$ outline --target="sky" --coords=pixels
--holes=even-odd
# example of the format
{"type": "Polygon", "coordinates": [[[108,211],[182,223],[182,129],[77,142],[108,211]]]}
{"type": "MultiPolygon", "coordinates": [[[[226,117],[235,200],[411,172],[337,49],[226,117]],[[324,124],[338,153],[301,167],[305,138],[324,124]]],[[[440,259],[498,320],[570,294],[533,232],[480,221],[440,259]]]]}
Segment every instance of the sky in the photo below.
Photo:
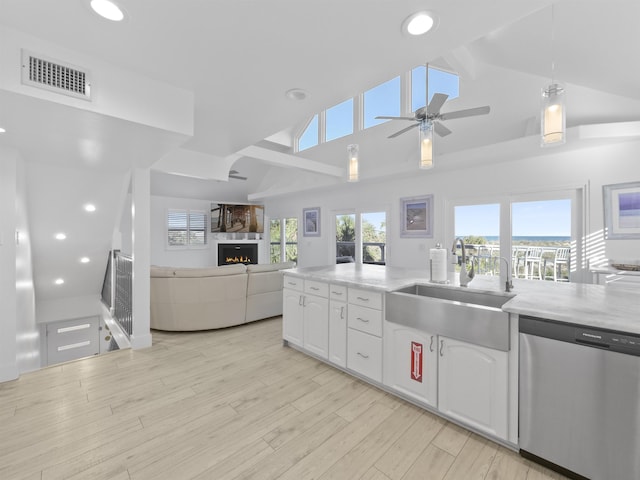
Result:
{"type": "MultiPolygon", "coordinates": [[[[571,201],[568,199],[558,200],[527,202],[518,202],[512,203],[512,236],[571,236],[571,201]]],[[[455,208],[455,236],[499,236],[499,204],[459,206],[455,208]]]]}

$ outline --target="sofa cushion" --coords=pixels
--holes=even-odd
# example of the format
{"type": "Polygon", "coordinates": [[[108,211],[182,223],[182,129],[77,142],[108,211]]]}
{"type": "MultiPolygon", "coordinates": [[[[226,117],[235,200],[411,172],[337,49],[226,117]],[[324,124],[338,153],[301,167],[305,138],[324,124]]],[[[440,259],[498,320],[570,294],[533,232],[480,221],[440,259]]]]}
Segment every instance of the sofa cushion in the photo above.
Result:
{"type": "Polygon", "coordinates": [[[151,266],[151,277],[197,278],[244,274],[247,270],[245,264],[237,264],[235,265],[226,265],[217,267],[201,268],[164,267],[151,266]]]}
{"type": "Polygon", "coordinates": [[[268,272],[280,270],[285,269],[294,268],[296,264],[295,262],[281,262],[283,263],[263,264],[250,264],[246,267],[248,273],[255,273],[268,272]]]}

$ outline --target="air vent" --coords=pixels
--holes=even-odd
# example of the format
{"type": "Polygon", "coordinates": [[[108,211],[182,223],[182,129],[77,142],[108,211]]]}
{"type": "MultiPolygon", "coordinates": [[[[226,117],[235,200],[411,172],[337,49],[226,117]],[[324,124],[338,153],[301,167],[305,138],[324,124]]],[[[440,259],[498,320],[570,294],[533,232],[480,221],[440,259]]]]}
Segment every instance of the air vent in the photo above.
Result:
{"type": "Polygon", "coordinates": [[[90,89],[90,73],[75,66],[54,60],[22,50],[22,83],[28,85],[86,100],[91,100],[90,89]]]}

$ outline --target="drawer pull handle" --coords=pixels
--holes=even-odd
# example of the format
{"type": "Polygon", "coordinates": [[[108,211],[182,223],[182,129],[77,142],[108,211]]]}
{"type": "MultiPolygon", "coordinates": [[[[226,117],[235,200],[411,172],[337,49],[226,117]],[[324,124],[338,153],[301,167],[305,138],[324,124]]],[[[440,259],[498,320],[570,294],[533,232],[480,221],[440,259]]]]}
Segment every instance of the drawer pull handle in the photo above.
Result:
{"type": "Polygon", "coordinates": [[[340,319],[344,319],[344,308],[346,307],[342,306],[341,308],[340,319]]]}
{"type": "Polygon", "coordinates": [[[368,355],[360,353],[361,352],[357,352],[357,356],[358,355],[365,359],[368,359],[369,357],[368,355]]]}
{"type": "Polygon", "coordinates": [[[288,285],[296,286],[298,284],[295,282],[288,281],[288,283],[287,281],[288,285]]]}
{"type": "Polygon", "coordinates": [[[368,302],[369,300],[369,298],[362,297],[358,296],[357,299],[363,301],[368,302]]]}
{"type": "Polygon", "coordinates": [[[440,345],[441,343],[440,348],[440,354],[441,358],[443,356],[444,340],[441,340],[440,345]]]}
{"type": "Polygon", "coordinates": [[[338,296],[342,296],[344,294],[341,292],[332,291],[331,293],[338,296]]]}
{"type": "Polygon", "coordinates": [[[431,352],[435,351],[433,349],[434,336],[432,335],[430,338],[430,344],[429,348],[430,352],[431,352]]]}
{"type": "Polygon", "coordinates": [[[311,290],[317,291],[320,289],[316,287],[311,286],[313,287],[310,287],[311,290]]]}
{"type": "Polygon", "coordinates": [[[301,294],[299,297],[299,305],[302,306],[303,304],[303,297],[301,294]]]}
{"type": "Polygon", "coordinates": [[[358,320],[365,323],[369,323],[369,320],[368,319],[364,319],[359,317],[357,317],[357,321],[358,320]]]}

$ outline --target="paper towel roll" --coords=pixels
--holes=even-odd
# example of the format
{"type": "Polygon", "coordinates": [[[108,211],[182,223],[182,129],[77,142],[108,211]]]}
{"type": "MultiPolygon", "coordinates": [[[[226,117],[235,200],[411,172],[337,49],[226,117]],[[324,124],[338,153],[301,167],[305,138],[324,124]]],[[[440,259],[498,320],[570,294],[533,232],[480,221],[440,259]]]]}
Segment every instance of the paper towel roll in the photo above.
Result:
{"type": "Polygon", "coordinates": [[[431,275],[431,281],[438,283],[446,283],[447,279],[447,250],[443,248],[431,248],[430,251],[431,275]]]}

